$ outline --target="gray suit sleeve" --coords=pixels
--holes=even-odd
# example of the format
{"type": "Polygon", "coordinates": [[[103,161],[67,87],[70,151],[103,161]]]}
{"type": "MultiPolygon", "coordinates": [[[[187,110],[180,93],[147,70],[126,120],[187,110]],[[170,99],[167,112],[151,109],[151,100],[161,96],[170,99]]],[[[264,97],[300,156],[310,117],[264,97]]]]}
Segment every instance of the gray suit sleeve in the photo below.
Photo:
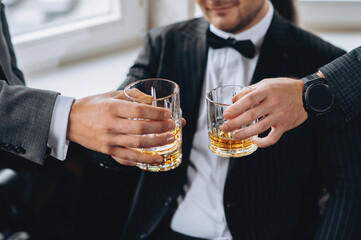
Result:
{"type": "Polygon", "coordinates": [[[33,89],[23,86],[9,86],[4,80],[0,80],[0,114],[1,118],[0,123],[0,146],[3,151],[7,151],[42,165],[48,153],[47,146],[48,137],[54,104],[58,93],[44,90],[33,89]]]}
{"type": "Polygon", "coordinates": [[[361,50],[361,46],[348,53],[326,65],[320,68],[319,71],[324,75],[340,106],[345,115],[347,122],[361,116],[361,50]]]}

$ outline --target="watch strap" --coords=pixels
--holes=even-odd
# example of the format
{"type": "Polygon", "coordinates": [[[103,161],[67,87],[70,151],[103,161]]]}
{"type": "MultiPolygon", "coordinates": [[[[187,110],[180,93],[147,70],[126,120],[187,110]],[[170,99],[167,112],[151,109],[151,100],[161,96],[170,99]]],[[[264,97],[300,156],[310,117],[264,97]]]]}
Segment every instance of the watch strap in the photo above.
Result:
{"type": "Polygon", "coordinates": [[[309,75],[301,79],[304,83],[304,93],[306,89],[311,85],[317,82],[320,82],[325,83],[325,80],[318,75],[319,74],[314,73],[314,74],[309,75]]]}

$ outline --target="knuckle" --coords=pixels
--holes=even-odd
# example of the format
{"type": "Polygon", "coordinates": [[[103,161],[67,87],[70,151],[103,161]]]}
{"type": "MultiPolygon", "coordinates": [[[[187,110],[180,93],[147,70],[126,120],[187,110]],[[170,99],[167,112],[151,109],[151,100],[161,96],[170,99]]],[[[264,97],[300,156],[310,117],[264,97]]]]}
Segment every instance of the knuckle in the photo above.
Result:
{"type": "Polygon", "coordinates": [[[254,111],[250,111],[248,114],[247,118],[247,122],[253,122],[251,121],[256,120],[257,116],[257,113],[254,111]]]}
{"type": "Polygon", "coordinates": [[[130,141],[130,147],[134,148],[138,148],[142,146],[142,144],[141,146],[142,142],[140,138],[136,137],[130,141]]]}
{"type": "Polygon", "coordinates": [[[262,85],[261,89],[266,92],[272,91],[272,85],[267,82],[266,82],[262,85]]]}
{"type": "Polygon", "coordinates": [[[258,144],[258,147],[261,148],[265,148],[272,145],[273,144],[267,143],[262,142],[258,144]]]}
{"type": "Polygon", "coordinates": [[[113,155],[114,152],[113,148],[112,148],[107,144],[105,144],[101,146],[100,149],[101,152],[108,155],[113,155]]]}
{"type": "Polygon", "coordinates": [[[135,162],[141,162],[141,157],[138,155],[140,155],[139,152],[133,151],[132,151],[128,154],[127,159],[127,160],[135,162]]]}
{"type": "Polygon", "coordinates": [[[268,81],[265,85],[265,87],[268,91],[272,91],[276,89],[277,87],[277,85],[273,83],[272,85],[272,83],[268,81]]]}
{"type": "Polygon", "coordinates": [[[269,128],[267,124],[263,121],[261,121],[256,124],[257,125],[259,130],[263,132],[264,131],[268,129],[269,128]]]}
{"type": "Polygon", "coordinates": [[[142,121],[138,121],[136,127],[136,131],[138,134],[142,134],[146,133],[147,126],[146,123],[145,123],[142,121]]]}
{"type": "Polygon", "coordinates": [[[276,139],[273,138],[269,140],[269,144],[272,145],[276,144],[277,140],[276,142],[276,139]]]}
{"type": "Polygon", "coordinates": [[[270,136],[268,136],[268,141],[270,145],[272,145],[276,144],[278,139],[277,138],[276,136],[272,135],[270,136]]]}
{"type": "MultiPolygon", "coordinates": [[[[270,102],[270,109],[274,109],[279,108],[279,106],[281,102],[278,97],[274,97],[270,102]]],[[[280,113],[279,110],[278,113],[280,113]]]]}
{"type": "Polygon", "coordinates": [[[279,96],[275,96],[274,98],[274,102],[275,106],[279,106],[282,102],[282,100],[279,96]]]}
{"type": "Polygon", "coordinates": [[[112,123],[111,125],[110,121],[104,121],[104,120],[99,123],[99,128],[103,131],[107,132],[112,129],[112,123]]]}
{"type": "Polygon", "coordinates": [[[251,106],[253,104],[254,100],[254,96],[251,94],[249,95],[245,98],[245,103],[243,103],[247,106],[251,106]]]}
{"type": "Polygon", "coordinates": [[[134,116],[137,118],[140,118],[142,115],[142,108],[141,104],[137,103],[132,109],[133,109],[134,116]]]}
{"type": "Polygon", "coordinates": [[[106,100],[103,104],[102,108],[105,113],[111,113],[115,108],[114,104],[112,103],[114,102],[107,101],[106,100]]]}

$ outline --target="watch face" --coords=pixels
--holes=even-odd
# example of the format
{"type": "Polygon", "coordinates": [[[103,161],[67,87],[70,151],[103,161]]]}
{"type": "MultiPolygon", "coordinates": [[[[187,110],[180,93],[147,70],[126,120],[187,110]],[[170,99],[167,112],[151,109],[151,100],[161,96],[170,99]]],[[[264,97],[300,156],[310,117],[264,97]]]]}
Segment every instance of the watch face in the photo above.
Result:
{"type": "Polygon", "coordinates": [[[319,84],[315,84],[310,86],[307,90],[308,93],[306,94],[307,98],[307,102],[310,108],[312,108],[314,111],[322,113],[323,112],[328,111],[331,107],[333,103],[334,99],[333,95],[327,85],[321,83],[319,84]]]}

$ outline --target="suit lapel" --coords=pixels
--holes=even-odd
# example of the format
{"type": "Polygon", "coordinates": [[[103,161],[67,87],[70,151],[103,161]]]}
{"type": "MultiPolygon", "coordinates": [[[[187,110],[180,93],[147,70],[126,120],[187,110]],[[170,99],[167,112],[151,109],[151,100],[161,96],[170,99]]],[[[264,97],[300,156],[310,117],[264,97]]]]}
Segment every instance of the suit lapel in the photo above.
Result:
{"type": "MultiPolygon", "coordinates": [[[[259,59],[254,73],[250,84],[254,84],[266,78],[279,77],[289,77],[292,73],[292,62],[295,58],[290,57],[293,55],[294,49],[292,46],[292,39],[290,36],[289,23],[284,20],[275,12],[270,26],[266,34],[262,47],[261,47],[259,59]]],[[[238,158],[232,158],[231,157],[228,171],[228,175],[238,163],[242,160],[238,158]]],[[[258,154],[254,154],[247,156],[248,159],[253,158],[258,154]]],[[[257,151],[263,151],[258,149],[257,151]]]]}
{"type": "Polygon", "coordinates": [[[182,36],[178,41],[182,42],[175,45],[178,47],[176,59],[179,61],[178,72],[182,79],[178,80],[181,85],[181,99],[183,111],[183,116],[187,121],[187,129],[184,130],[183,142],[184,154],[184,160],[188,161],[193,139],[193,137],[196,130],[200,103],[203,99],[200,99],[205,73],[208,51],[206,40],[206,32],[209,27],[209,23],[203,19],[199,19],[182,31],[182,36]]]}
{"type": "MultiPolygon", "coordinates": [[[[184,39],[182,48],[183,56],[182,54],[183,63],[180,67],[181,71],[184,71],[184,78],[181,82],[185,85],[183,89],[187,100],[186,107],[190,109],[195,109],[195,103],[199,102],[199,98],[201,93],[205,73],[207,56],[206,33],[209,26],[208,22],[203,19],[199,21],[195,22],[195,24],[186,29],[183,33],[184,39]]],[[[194,117],[197,118],[198,114],[194,117]]]]}
{"type": "Polygon", "coordinates": [[[131,225],[132,221],[139,221],[139,217],[146,212],[148,217],[140,219],[145,225],[138,227],[148,233],[152,232],[169,209],[164,207],[164,203],[167,206],[176,199],[183,189],[184,182],[185,182],[189,156],[193,138],[196,129],[199,107],[199,100],[201,93],[207,56],[206,35],[206,31],[209,25],[205,20],[201,19],[195,21],[186,28],[182,29],[174,40],[174,44],[170,44],[169,48],[173,51],[173,58],[166,61],[166,63],[174,61],[174,67],[169,66],[165,70],[170,77],[180,85],[181,103],[184,118],[187,119],[187,128],[183,129],[183,141],[182,145],[183,151],[183,163],[174,170],[160,174],[156,174],[143,171],[134,198],[137,202],[134,202],[127,223],[131,225]],[[156,206],[154,209],[144,209],[146,203],[156,206]]]}

